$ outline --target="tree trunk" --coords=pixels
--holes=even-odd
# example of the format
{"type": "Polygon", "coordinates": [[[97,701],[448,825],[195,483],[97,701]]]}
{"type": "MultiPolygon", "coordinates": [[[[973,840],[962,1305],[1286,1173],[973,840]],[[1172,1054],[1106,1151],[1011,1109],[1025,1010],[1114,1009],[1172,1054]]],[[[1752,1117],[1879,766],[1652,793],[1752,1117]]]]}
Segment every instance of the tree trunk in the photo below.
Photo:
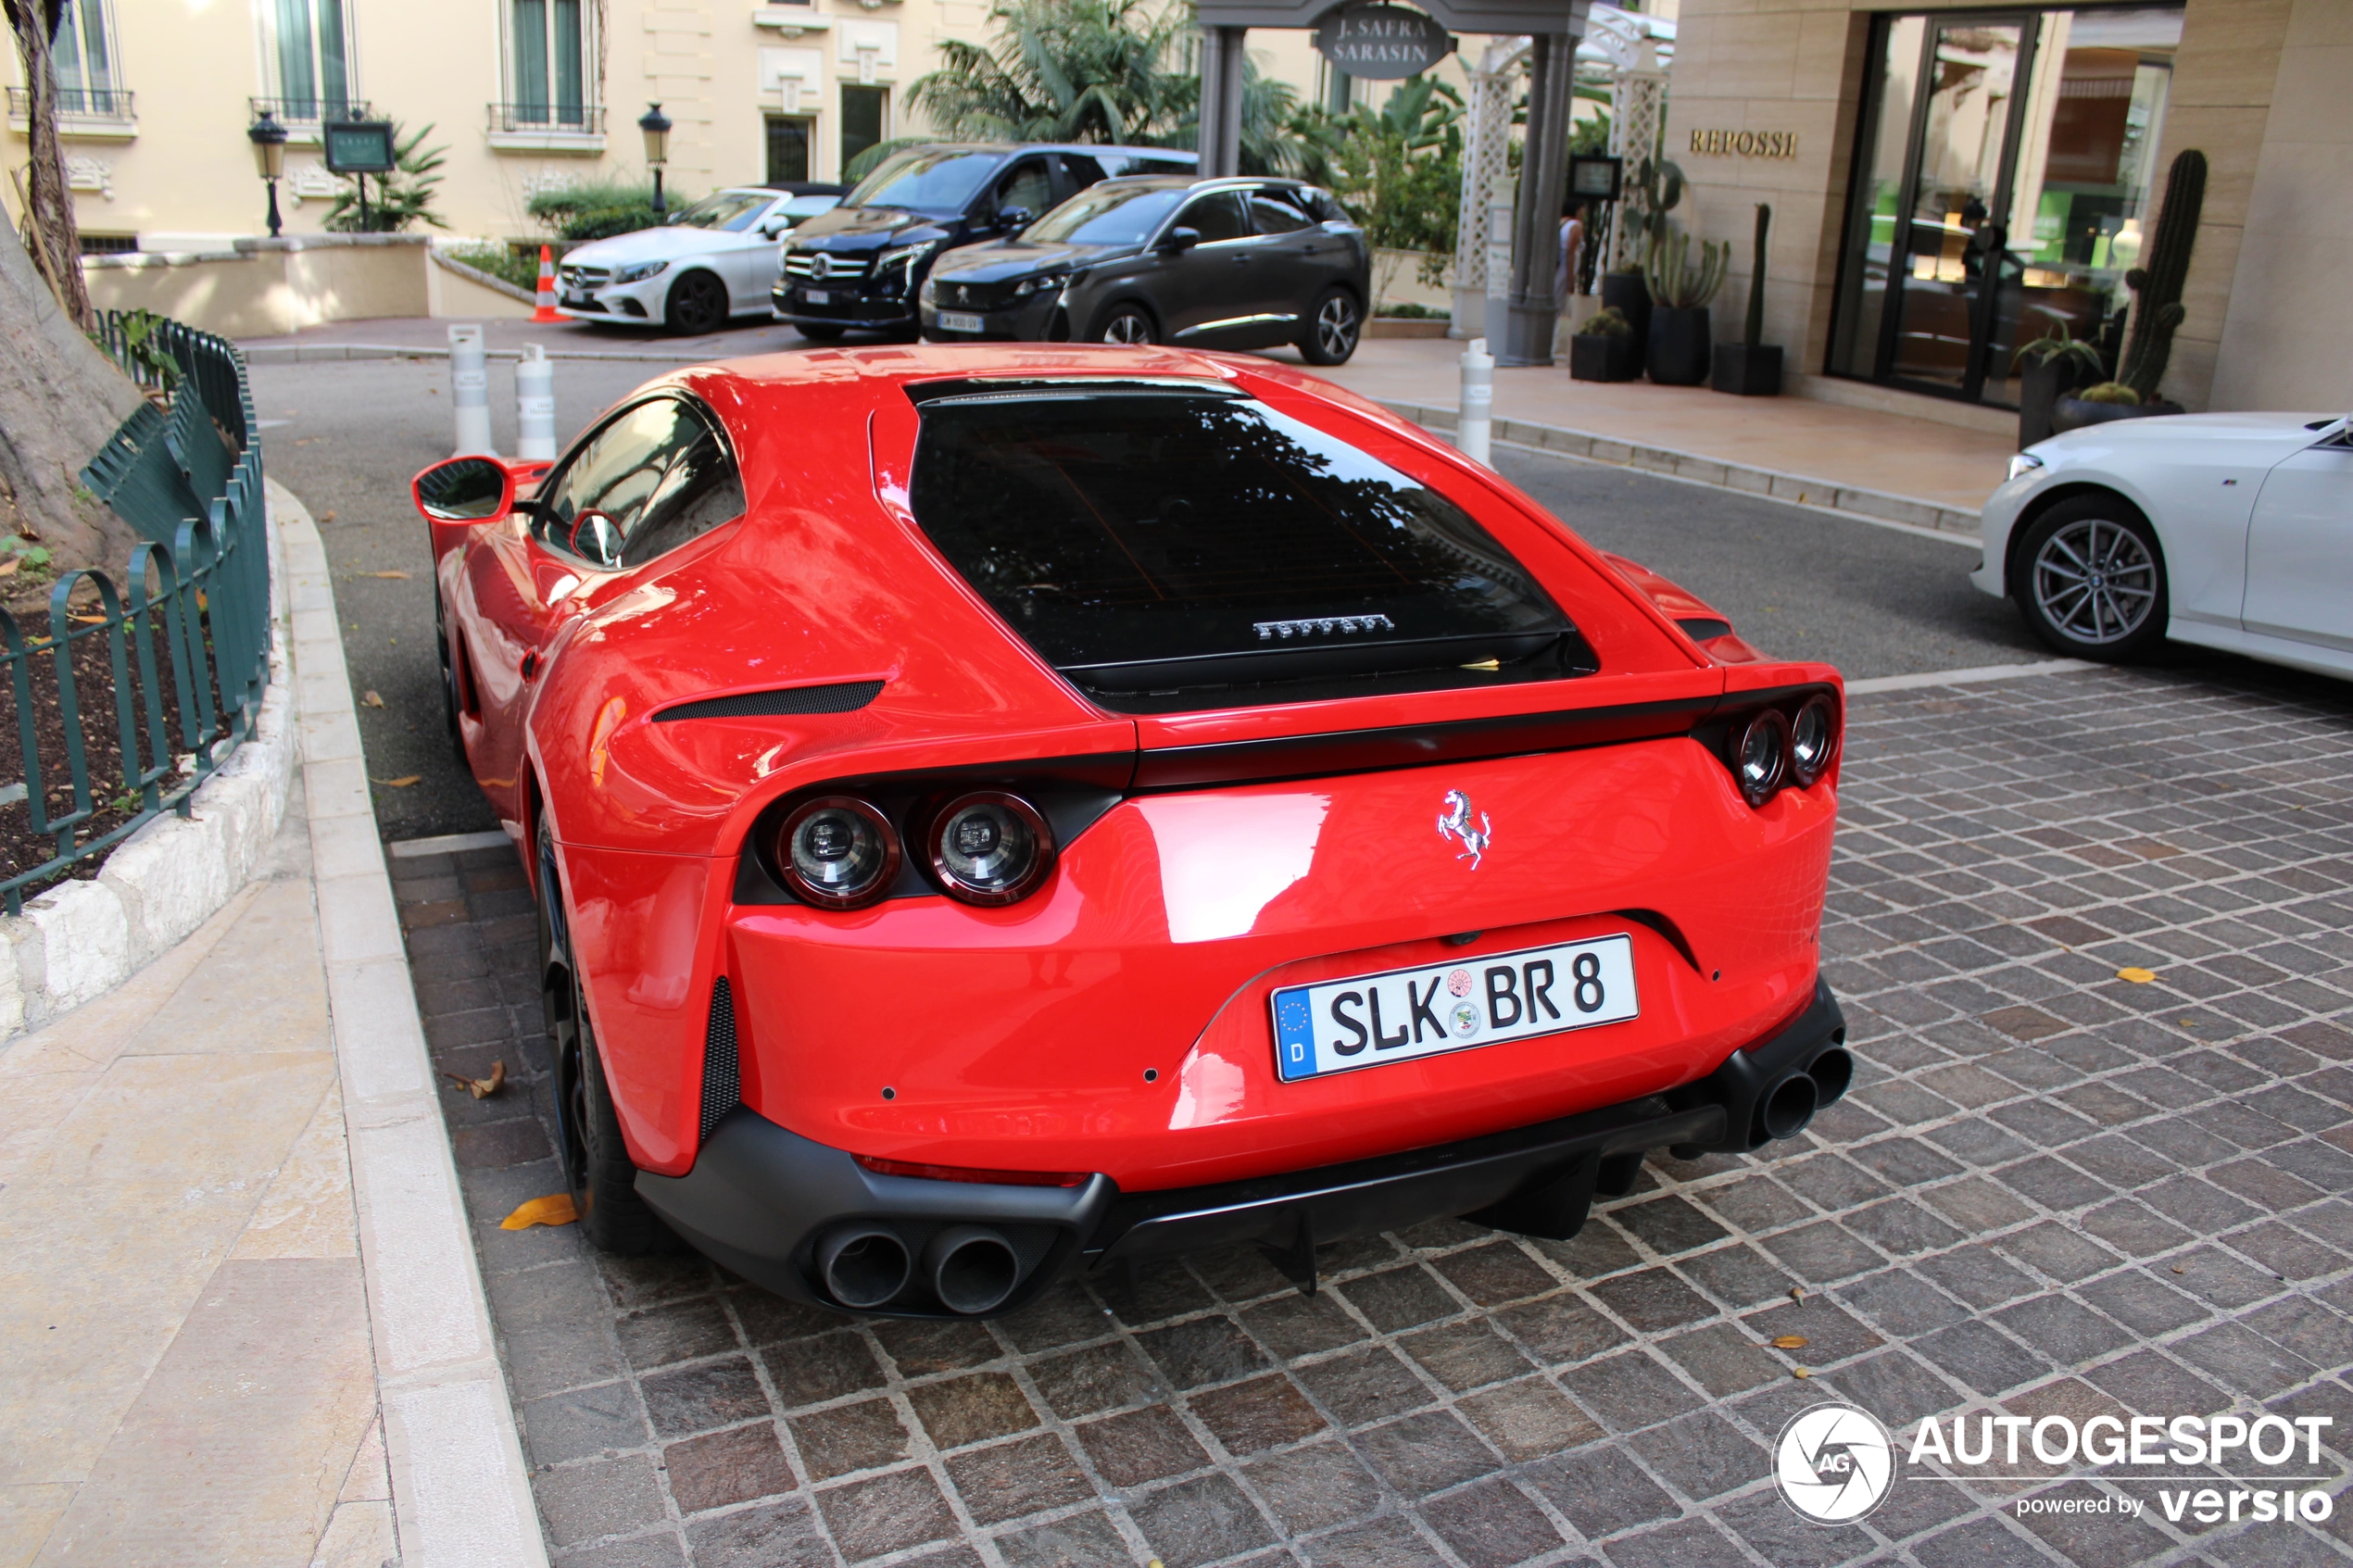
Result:
{"type": "Polygon", "coordinates": [[[34,0],[8,0],[6,7],[27,86],[29,157],[23,194],[30,238],[36,248],[40,269],[74,321],[85,332],[96,324],[81,266],[77,219],[57,132],[57,91],[51,58],[51,42],[58,21],[58,9],[34,0]]]}
{"type": "Polygon", "coordinates": [[[139,535],[82,486],[78,473],[142,400],[138,387],[84,336],[35,270],[11,223],[0,213],[0,342],[9,346],[0,357],[0,529],[36,539],[51,548],[61,570],[98,564],[119,577],[139,535]]]}

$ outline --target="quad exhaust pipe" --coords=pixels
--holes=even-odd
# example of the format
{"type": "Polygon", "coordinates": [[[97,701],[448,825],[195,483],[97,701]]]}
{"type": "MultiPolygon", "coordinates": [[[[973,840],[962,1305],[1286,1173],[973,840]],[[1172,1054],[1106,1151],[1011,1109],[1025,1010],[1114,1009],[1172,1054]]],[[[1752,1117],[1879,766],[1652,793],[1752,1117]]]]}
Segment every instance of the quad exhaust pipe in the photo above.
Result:
{"type": "Polygon", "coordinates": [[[857,1221],[835,1227],[821,1239],[814,1261],[826,1291],[844,1307],[863,1311],[879,1311],[902,1295],[917,1278],[950,1311],[967,1316],[987,1313],[1001,1306],[1018,1286],[1026,1271],[1014,1247],[1000,1230],[977,1224],[955,1224],[937,1231],[923,1248],[919,1264],[900,1233],[887,1223],[857,1221]]]}

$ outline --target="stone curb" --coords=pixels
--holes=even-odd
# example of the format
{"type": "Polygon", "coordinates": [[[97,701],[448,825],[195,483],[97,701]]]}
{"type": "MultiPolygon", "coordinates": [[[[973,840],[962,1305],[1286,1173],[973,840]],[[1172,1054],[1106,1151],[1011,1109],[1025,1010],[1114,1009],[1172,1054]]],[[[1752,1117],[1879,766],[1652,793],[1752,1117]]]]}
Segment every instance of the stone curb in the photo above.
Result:
{"type": "MultiPolygon", "coordinates": [[[[1612,436],[1499,417],[1492,422],[1491,439],[1542,451],[1663,473],[1695,482],[1943,533],[1975,536],[1981,533],[1982,515],[1924,499],[1846,485],[1820,478],[1734,463],[1666,447],[1629,442],[1612,436]]],[[[1430,431],[1453,432],[1456,427],[1456,409],[1376,398],[1381,407],[1430,431]]]]}
{"type": "Polygon", "coordinates": [[[294,767],[283,530],[273,510],[268,514],[265,535],[271,564],[271,618],[278,633],[254,734],[194,795],[188,818],[169,814],[152,820],[111,849],[93,880],[70,880],[26,900],[22,916],[0,918],[0,1042],[45,1024],[107,993],[195,932],[245,885],[276,835],[286,809],[294,767]]]}
{"type": "MultiPolygon", "coordinates": [[[[447,347],[351,344],[239,345],[249,365],[307,363],[397,359],[447,359],[447,347]]],[[[666,353],[549,350],[545,357],[550,360],[608,361],[673,365],[713,362],[729,356],[679,352],[666,353]]],[[[485,358],[512,361],[521,359],[520,349],[486,349],[485,358]]]]}
{"type": "Polygon", "coordinates": [[[382,1415],[403,1568],[546,1568],[547,1557],[449,1143],[439,1106],[370,790],[325,554],[314,521],[289,492],[270,486],[284,531],[302,752],[321,945],[339,1072],[382,1415]]]}

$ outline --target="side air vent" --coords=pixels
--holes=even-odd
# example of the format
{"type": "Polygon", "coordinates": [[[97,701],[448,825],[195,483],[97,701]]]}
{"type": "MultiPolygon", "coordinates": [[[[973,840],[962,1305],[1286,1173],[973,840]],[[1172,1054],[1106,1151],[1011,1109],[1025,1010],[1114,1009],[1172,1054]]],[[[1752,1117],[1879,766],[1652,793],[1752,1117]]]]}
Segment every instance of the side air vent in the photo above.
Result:
{"type": "Polygon", "coordinates": [[[685,720],[762,716],[796,716],[854,711],[871,703],[883,691],[884,681],[867,681],[739,694],[680,704],[653,715],[654,722],[666,722],[685,720]]]}
{"type": "Polygon", "coordinates": [[[708,1023],[702,1087],[699,1142],[707,1141],[722,1118],[740,1103],[740,1082],[736,1026],[730,982],[723,976],[714,983],[708,1023]]]}
{"type": "Polygon", "coordinates": [[[1690,617],[1678,619],[1677,626],[1694,641],[1703,642],[1730,634],[1732,628],[1729,621],[1715,618],[1690,617]]]}

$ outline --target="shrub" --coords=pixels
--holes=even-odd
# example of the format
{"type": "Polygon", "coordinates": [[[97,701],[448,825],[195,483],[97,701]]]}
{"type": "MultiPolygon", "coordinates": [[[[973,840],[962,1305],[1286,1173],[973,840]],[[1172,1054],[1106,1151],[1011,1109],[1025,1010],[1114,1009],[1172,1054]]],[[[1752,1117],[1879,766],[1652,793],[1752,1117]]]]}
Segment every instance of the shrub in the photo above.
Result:
{"type": "Polygon", "coordinates": [[[1589,319],[1579,331],[1579,335],[1607,337],[1620,337],[1632,335],[1632,327],[1621,310],[1615,307],[1606,307],[1589,319]]]}

